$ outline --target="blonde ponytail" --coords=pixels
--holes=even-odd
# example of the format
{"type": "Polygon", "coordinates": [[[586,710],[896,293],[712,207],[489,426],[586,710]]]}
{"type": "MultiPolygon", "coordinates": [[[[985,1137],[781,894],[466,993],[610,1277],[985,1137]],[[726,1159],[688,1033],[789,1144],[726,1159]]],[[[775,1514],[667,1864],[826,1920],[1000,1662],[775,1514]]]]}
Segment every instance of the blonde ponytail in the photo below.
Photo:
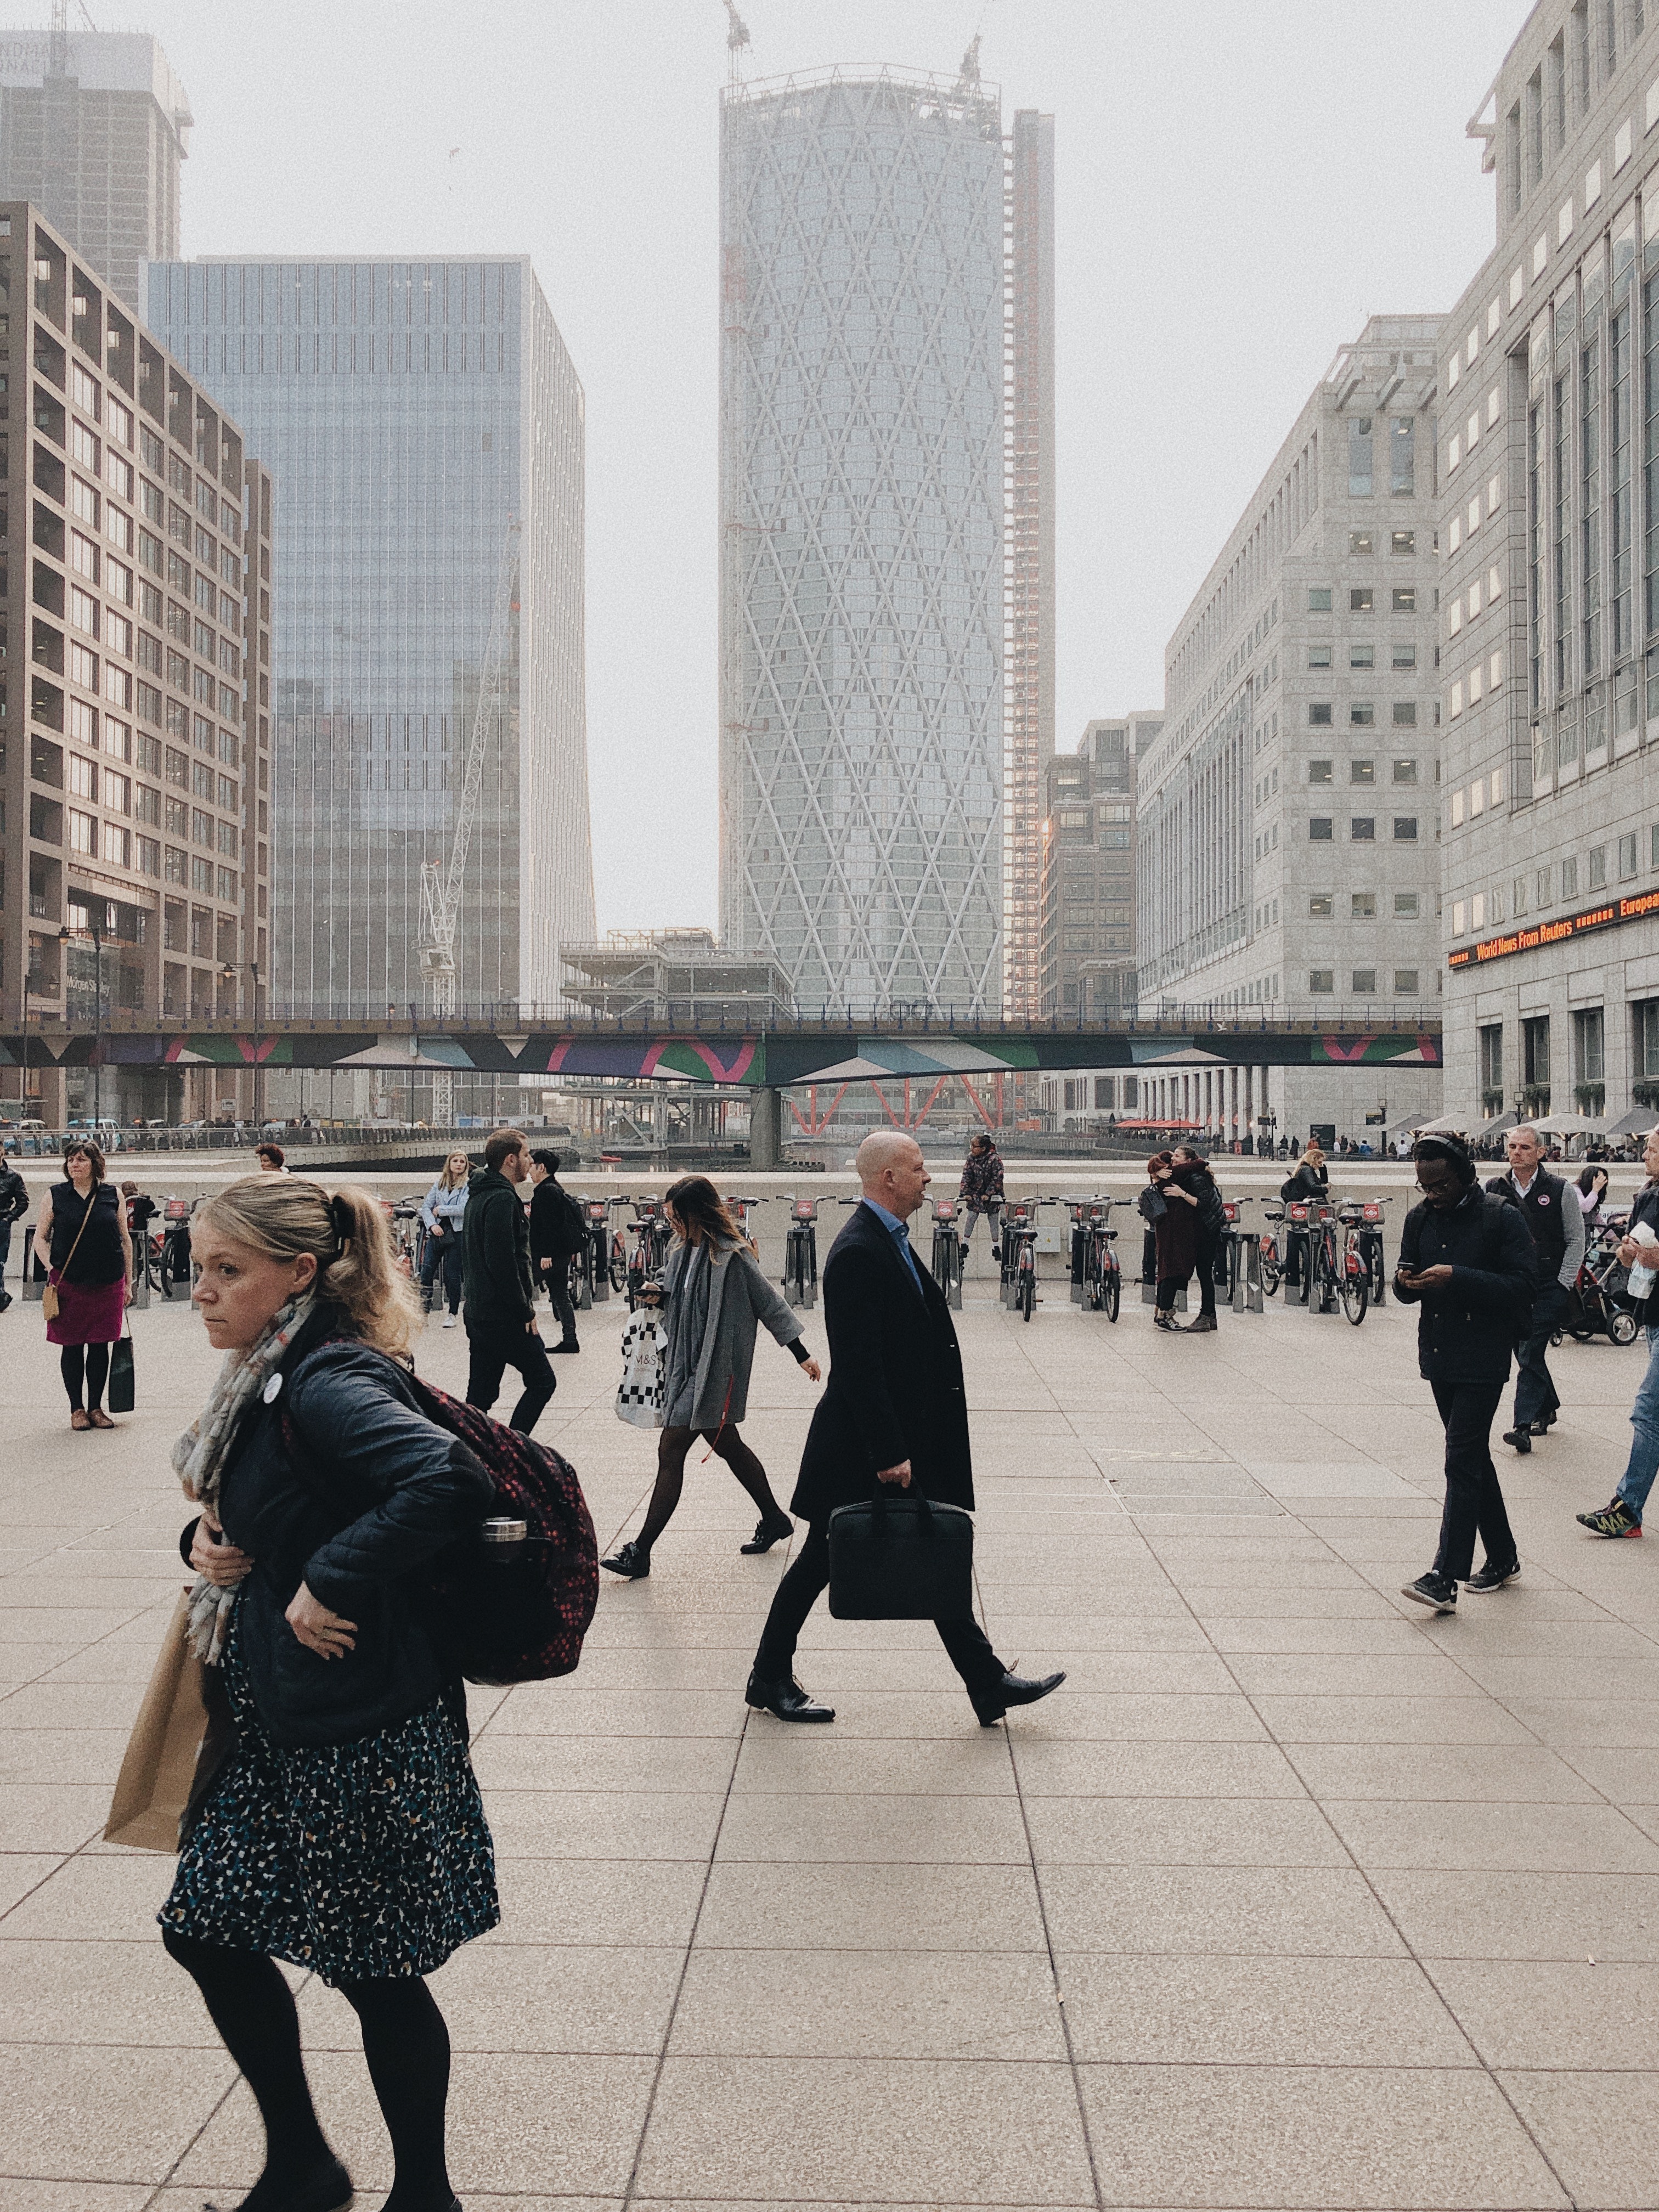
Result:
{"type": "Polygon", "coordinates": [[[378,1199],[361,1188],[347,1187],[331,1195],[309,1179],[259,1175],[238,1181],[206,1202],[197,1217],[198,1224],[267,1257],[289,1262],[308,1251],[318,1260],[317,1295],[339,1310],[352,1331],[368,1343],[398,1358],[407,1358],[421,1312],[413,1283],[399,1269],[386,1216],[378,1199]]]}

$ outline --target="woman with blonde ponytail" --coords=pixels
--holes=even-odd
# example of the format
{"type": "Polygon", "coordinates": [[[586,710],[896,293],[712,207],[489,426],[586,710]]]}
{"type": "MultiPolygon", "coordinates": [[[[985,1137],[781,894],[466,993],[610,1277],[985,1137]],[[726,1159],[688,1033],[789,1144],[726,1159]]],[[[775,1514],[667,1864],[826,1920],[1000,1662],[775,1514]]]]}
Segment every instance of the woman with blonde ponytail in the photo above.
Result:
{"type": "Polygon", "coordinates": [[[352,2182],[324,2136],[306,2083],[295,2003],[278,1960],[313,1971],[343,1992],[359,2016],[368,2069],[394,2149],[397,2212],[451,2212],[444,2122],[449,2061],[448,2033],[424,1978],[460,1945],[498,1922],[492,1845],[468,1755],[464,1689],[418,1604],[418,1569],[443,1547],[474,1530],[495,1503],[489,1475],[463,1443],[421,1413],[407,1381],[408,1344],[420,1321],[419,1295],[399,1270],[379,1201],[358,1188],[331,1193],[308,1179],[259,1176],[235,1182],[202,1207],[191,1226],[196,1303],[224,1364],[204,1409],[175,1446],[173,1463],[199,1510],[180,1545],[198,1578],[190,1605],[191,1641],[221,1675],[236,1743],[199,1808],[160,1918],[166,1948],[197,1981],[216,2027],[253,2092],[265,2127],[266,2165],[242,2212],[334,2212],[351,2200],[352,2182]]]}

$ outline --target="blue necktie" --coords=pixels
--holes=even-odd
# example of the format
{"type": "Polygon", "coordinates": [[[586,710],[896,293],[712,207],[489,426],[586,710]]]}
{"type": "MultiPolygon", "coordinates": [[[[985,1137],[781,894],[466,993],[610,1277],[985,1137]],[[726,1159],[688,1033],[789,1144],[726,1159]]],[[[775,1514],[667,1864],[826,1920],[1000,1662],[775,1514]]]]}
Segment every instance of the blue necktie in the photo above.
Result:
{"type": "Polygon", "coordinates": [[[907,1261],[919,1292],[922,1290],[920,1266],[909,1240],[907,1223],[900,1222],[892,1232],[903,1258],[907,1261]]]}

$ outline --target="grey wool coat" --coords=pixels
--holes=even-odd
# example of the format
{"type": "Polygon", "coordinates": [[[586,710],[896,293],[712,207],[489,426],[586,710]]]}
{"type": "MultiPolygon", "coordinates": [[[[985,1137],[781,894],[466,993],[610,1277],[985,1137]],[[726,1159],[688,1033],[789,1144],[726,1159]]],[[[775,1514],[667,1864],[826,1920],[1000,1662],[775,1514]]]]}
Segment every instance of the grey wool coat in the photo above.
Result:
{"type": "MultiPolygon", "coordinates": [[[[710,1430],[744,1419],[757,1327],[763,1322],[781,1346],[787,1346],[805,1334],[799,1318],[765,1277],[745,1246],[711,1254],[707,1320],[700,1348],[696,1354],[696,1383],[691,1427],[710,1430]]],[[[690,1255],[689,1247],[677,1242],[671,1250],[663,1277],[663,1316],[672,1333],[674,1327],[673,1304],[690,1255]]]]}

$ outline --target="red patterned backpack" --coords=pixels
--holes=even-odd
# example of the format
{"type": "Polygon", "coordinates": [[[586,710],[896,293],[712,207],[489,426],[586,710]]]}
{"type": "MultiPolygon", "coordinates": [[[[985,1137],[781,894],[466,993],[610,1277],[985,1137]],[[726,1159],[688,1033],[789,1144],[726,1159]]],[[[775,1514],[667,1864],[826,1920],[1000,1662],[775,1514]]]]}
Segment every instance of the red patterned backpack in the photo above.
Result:
{"type": "MultiPolygon", "coordinates": [[[[482,1541],[456,1541],[436,1556],[427,1571],[434,1627],[465,1678],[477,1684],[496,1686],[551,1679],[574,1670],[597,1604],[599,1570],[596,1534],[575,1470],[556,1450],[491,1419],[487,1413],[427,1382],[399,1364],[397,1371],[433,1425],[457,1437],[486,1468],[495,1487],[493,1514],[525,1522],[527,1541],[513,1565],[502,1565],[487,1557],[482,1541]]],[[[284,1401],[282,1417],[284,1442],[296,1464],[304,1459],[284,1401]]]]}

